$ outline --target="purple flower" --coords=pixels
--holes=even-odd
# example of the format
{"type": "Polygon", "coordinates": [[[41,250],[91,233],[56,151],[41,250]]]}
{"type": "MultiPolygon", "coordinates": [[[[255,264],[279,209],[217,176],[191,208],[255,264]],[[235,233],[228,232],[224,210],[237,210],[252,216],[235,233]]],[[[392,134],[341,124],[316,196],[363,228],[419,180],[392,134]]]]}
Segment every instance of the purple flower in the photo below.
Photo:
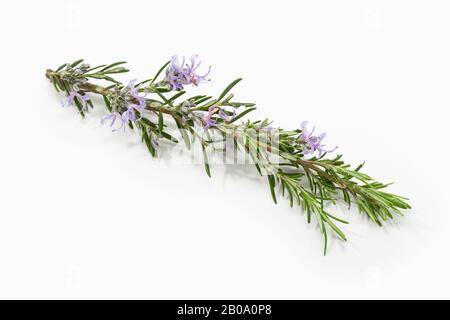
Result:
{"type": "Polygon", "coordinates": [[[80,94],[79,92],[72,90],[69,94],[65,100],[65,101],[63,100],[61,104],[63,107],[68,106],[74,105],[75,101],[75,98],[78,98],[82,104],[84,104],[90,99],[88,95],[86,94],[80,94]]]}
{"type": "Polygon", "coordinates": [[[147,91],[143,96],[140,96],[138,90],[140,86],[140,85],[136,87],[135,84],[137,80],[136,79],[129,81],[128,87],[130,91],[130,96],[138,101],[138,105],[133,104],[134,108],[138,110],[142,110],[142,112],[145,108],[146,104],[145,96],[147,95],[147,91]]]}
{"type": "Polygon", "coordinates": [[[233,110],[233,114],[229,116],[220,108],[216,106],[211,106],[208,111],[208,112],[203,118],[204,129],[208,129],[213,126],[217,126],[216,119],[213,118],[213,116],[217,111],[218,117],[227,122],[231,121],[235,116],[236,114],[236,109],[233,110]]]}
{"type": "Polygon", "coordinates": [[[198,55],[194,55],[190,58],[191,64],[187,64],[186,67],[185,72],[186,76],[190,81],[193,85],[197,86],[200,82],[207,81],[207,76],[209,75],[211,67],[209,67],[208,71],[206,74],[202,75],[197,74],[196,71],[200,65],[201,61],[196,62],[197,58],[198,60],[198,55]]]}
{"type": "Polygon", "coordinates": [[[225,121],[226,122],[228,122],[232,120],[236,115],[236,109],[233,109],[233,114],[229,116],[230,115],[227,115],[221,108],[219,111],[219,117],[225,121]]]}
{"type": "Polygon", "coordinates": [[[122,128],[125,130],[126,126],[125,126],[129,121],[134,122],[142,118],[144,112],[146,107],[146,101],[145,97],[147,93],[141,96],[138,91],[139,87],[134,86],[137,80],[133,80],[129,82],[128,86],[122,89],[122,93],[123,98],[127,101],[123,107],[119,108],[116,107],[116,109],[123,110],[122,113],[116,111],[104,116],[101,120],[102,123],[111,120],[110,127],[113,127],[116,121],[120,119],[121,125],[112,131],[116,131],[122,128]],[[137,118],[136,112],[139,112],[139,118],[137,118]],[[138,103],[133,103],[136,101],[138,103]],[[131,100],[132,102],[128,102],[131,100]]]}
{"type": "Polygon", "coordinates": [[[165,81],[169,83],[172,90],[182,90],[184,85],[192,84],[196,86],[200,83],[209,80],[206,78],[210,72],[210,67],[207,73],[203,75],[199,75],[196,71],[200,65],[202,61],[197,61],[199,55],[193,55],[190,60],[190,64],[185,62],[185,57],[183,57],[180,64],[178,56],[174,56],[171,58],[171,62],[166,72],[166,76],[165,81]]]}
{"type": "Polygon", "coordinates": [[[204,129],[206,130],[213,126],[217,126],[217,125],[214,118],[212,118],[212,117],[217,110],[219,110],[219,108],[215,106],[211,106],[208,111],[208,113],[204,116],[202,120],[203,120],[204,129]]]}
{"type": "Polygon", "coordinates": [[[126,111],[122,113],[122,118],[125,123],[129,122],[127,121],[132,121],[132,122],[136,121],[136,113],[134,112],[138,111],[141,119],[142,117],[146,107],[146,101],[145,99],[146,93],[142,96],[140,96],[138,91],[139,87],[135,87],[135,84],[137,80],[133,80],[129,82],[128,86],[129,92],[130,90],[130,95],[133,99],[137,100],[138,104],[134,103],[130,103],[127,110],[126,111]]]}
{"type": "Polygon", "coordinates": [[[324,153],[333,152],[336,148],[329,150],[324,150],[325,144],[322,144],[322,140],[326,137],[326,133],[322,133],[317,136],[313,135],[315,128],[314,126],[311,132],[309,132],[307,127],[308,123],[309,122],[305,121],[301,123],[301,133],[300,138],[302,142],[305,146],[303,153],[306,155],[313,154],[317,150],[320,158],[324,153]]]}
{"type": "Polygon", "coordinates": [[[130,107],[130,108],[126,110],[126,111],[122,113],[122,119],[124,123],[128,123],[129,121],[134,122],[136,121],[136,114],[133,108],[130,107]]]}
{"type": "Polygon", "coordinates": [[[106,121],[107,121],[111,120],[110,127],[113,127],[117,119],[119,119],[120,123],[120,127],[113,129],[113,131],[116,131],[122,129],[120,128],[124,128],[125,123],[123,119],[121,114],[117,112],[113,112],[101,118],[101,123],[103,123],[106,121]]]}

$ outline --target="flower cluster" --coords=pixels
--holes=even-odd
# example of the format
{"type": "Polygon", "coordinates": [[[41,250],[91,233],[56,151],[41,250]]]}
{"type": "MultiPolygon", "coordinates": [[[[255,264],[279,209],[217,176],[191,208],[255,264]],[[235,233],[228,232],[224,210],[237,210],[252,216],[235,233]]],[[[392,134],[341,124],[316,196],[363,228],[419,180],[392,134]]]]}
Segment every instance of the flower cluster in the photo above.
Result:
{"type": "Polygon", "coordinates": [[[324,149],[325,145],[326,144],[322,144],[322,140],[326,138],[326,133],[322,133],[318,135],[313,135],[315,129],[315,125],[309,133],[308,127],[308,123],[309,122],[305,121],[301,123],[301,130],[300,141],[305,147],[303,151],[304,155],[310,155],[317,151],[319,158],[325,153],[333,152],[337,147],[333,149],[329,150],[324,149]]]}
{"type": "Polygon", "coordinates": [[[71,84],[72,88],[76,91],[79,91],[79,87],[87,82],[87,78],[83,75],[88,72],[90,68],[91,68],[89,64],[85,63],[83,63],[75,67],[74,68],[71,64],[67,63],[64,68],[60,73],[61,75],[61,79],[66,81],[71,84]]]}
{"type": "Polygon", "coordinates": [[[204,81],[208,81],[207,77],[210,72],[210,67],[206,74],[200,75],[196,72],[202,61],[197,61],[199,55],[193,55],[190,60],[190,64],[185,62],[185,57],[183,57],[181,63],[178,56],[173,56],[169,65],[166,71],[166,76],[164,82],[170,85],[171,90],[179,91],[183,89],[185,85],[191,84],[195,86],[204,81]]]}
{"type": "Polygon", "coordinates": [[[90,64],[83,63],[79,66],[73,67],[68,63],[61,72],[61,79],[66,81],[69,83],[70,91],[65,99],[60,103],[63,107],[67,106],[71,106],[78,102],[85,108],[88,100],[90,99],[88,95],[80,91],[80,86],[86,83],[87,79],[83,76],[90,68],[90,64]]]}
{"type": "Polygon", "coordinates": [[[120,121],[120,126],[112,130],[116,131],[122,128],[131,121],[134,122],[138,120],[142,117],[146,107],[146,98],[145,100],[146,92],[144,95],[140,95],[138,91],[139,87],[135,85],[137,80],[133,80],[125,87],[116,89],[110,96],[111,108],[112,109],[111,113],[102,118],[102,123],[106,121],[110,121],[110,127],[113,127],[116,121],[120,121]],[[137,113],[139,114],[139,119],[137,114],[137,113]]]}

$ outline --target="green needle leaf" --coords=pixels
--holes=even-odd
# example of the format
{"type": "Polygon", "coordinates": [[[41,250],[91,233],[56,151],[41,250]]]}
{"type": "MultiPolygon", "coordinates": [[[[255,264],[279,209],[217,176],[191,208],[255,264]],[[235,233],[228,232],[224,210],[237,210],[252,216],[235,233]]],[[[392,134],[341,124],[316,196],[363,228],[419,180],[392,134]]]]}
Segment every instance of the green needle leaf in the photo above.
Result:
{"type": "Polygon", "coordinates": [[[219,101],[226,96],[229,91],[238,83],[243,79],[241,78],[239,78],[230,83],[222,93],[217,100],[219,101]]]}
{"type": "Polygon", "coordinates": [[[209,164],[208,158],[205,146],[202,143],[202,149],[204,164],[205,170],[208,176],[211,177],[210,169],[209,164]]]}
{"type": "Polygon", "coordinates": [[[277,204],[277,202],[275,192],[275,181],[274,176],[270,174],[270,175],[267,176],[268,178],[270,189],[272,197],[272,198],[275,204],[277,204]]]}
{"type": "Polygon", "coordinates": [[[109,65],[108,65],[99,71],[102,72],[103,72],[107,70],[122,64],[128,63],[125,61],[118,61],[120,62],[113,63],[109,65]]]}
{"type": "Polygon", "coordinates": [[[247,114],[257,109],[255,108],[249,108],[239,114],[230,121],[228,122],[231,123],[232,123],[242,118],[243,117],[247,114]]]}
{"type": "Polygon", "coordinates": [[[109,112],[113,112],[112,111],[111,105],[109,99],[105,96],[107,95],[102,95],[103,98],[106,106],[109,112]]]}
{"type": "Polygon", "coordinates": [[[80,59],[71,64],[72,69],[73,68],[77,66],[79,64],[84,61],[84,59],[80,59]]]}
{"type": "Polygon", "coordinates": [[[147,148],[152,156],[153,157],[157,156],[156,155],[156,151],[148,135],[147,130],[143,127],[141,128],[142,134],[142,136],[145,143],[147,147],[147,148]]]}
{"type": "Polygon", "coordinates": [[[69,64],[65,63],[63,64],[56,69],[56,72],[58,72],[62,70],[62,69],[68,65],[69,64]]]}
{"type": "Polygon", "coordinates": [[[165,63],[158,71],[155,75],[150,83],[150,85],[154,83],[159,76],[169,64],[171,62],[169,61],[165,63]]]}

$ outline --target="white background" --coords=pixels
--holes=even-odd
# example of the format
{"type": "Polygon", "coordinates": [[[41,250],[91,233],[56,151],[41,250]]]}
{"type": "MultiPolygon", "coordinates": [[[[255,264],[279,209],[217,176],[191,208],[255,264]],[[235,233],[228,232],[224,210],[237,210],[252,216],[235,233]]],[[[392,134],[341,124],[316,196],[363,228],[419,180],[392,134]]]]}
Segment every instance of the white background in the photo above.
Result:
{"type": "Polygon", "coordinates": [[[10,1],[0,4],[1,49],[0,198],[0,298],[405,298],[450,298],[449,210],[448,199],[448,121],[450,73],[449,1],[129,1],[10,1]],[[342,227],[350,239],[346,244],[333,237],[326,258],[322,254],[322,240],[315,223],[309,225],[300,209],[290,209],[286,200],[273,205],[265,180],[258,177],[253,170],[240,171],[233,168],[213,167],[213,177],[209,180],[201,166],[178,165],[151,159],[136,134],[113,132],[96,124],[105,111],[100,104],[98,110],[82,121],[74,110],[59,108],[61,99],[44,76],[45,70],[82,57],[93,65],[127,59],[132,72],[120,79],[148,78],[173,54],[199,53],[206,65],[212,64],[211,82],[194,91],[217,94],[234,78],[245,77],[235,92],[239,100],[256,102],[260,108],[252,117],[270,117],[277,125],[296,129],[302,120],[309,120],[329,134],[328,145],[337,145],[350,163],[367,162],[366,172],[383,181],[396,181],[389,190],[410,197],[413,210],[382,228],[370,224],[365,217],[338,207],[331,210],[352,223],[342,227]]]}

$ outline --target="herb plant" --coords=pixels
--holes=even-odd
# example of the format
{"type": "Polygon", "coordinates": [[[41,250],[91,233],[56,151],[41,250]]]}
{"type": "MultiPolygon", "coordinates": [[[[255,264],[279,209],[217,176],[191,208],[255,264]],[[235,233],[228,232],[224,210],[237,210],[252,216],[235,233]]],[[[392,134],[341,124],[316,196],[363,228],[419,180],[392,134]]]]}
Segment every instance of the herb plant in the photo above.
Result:
{"type": "Polygon", "coordinates": [[[179,131],[179,135],[188,149],[195,147],[194,142],[199,142],[207,175],[211,176],[209,156],[214,150],[213,145],[219,142],[231,141],[231,148],[247,154],[257,170],[267,181],[272,199],[276,203],[279,196],[289,199],[291,207],[295,205],[303,207],[309,224],[314,217],[324,238],[324,255],[327,247],[328,232],[332,231],[343,240],[347,239],[337,224],[347,222],[331,214],[327,208],[326,203],[335,204],[342,200],[349,208],[353,204],[373,222],[381,226],[383,221],[394,218],[394,214],[402,214],[401,210],[410,208],[406,198],[383,191],[389,185],[378,182],[362,171],[363,163],[353,168],[342,160],[342,155],[330,156],[335,150],[324,145],[325,134],[318,134],[308,128],[307,122],[303,122],[299,129],[289,130],[274,127],[268,119],[253,121],[249,120],[243,121],[244,117],[256,109],[254,103],[235,102],[231,91],[242,79],[233,80],[218,97],[203,95],[185,97],[187,86],[196,86],[208,80],[209,70],[200,74],[200,62],[197,56],[192,56],[188,62],[175,56],[158,70],[152,78],[141,81],[133,80],[126,84],[116,81],[114,75],[128,72],[123,61],[92,67],[81,60],[64,64],[55,70],[46,70],[46,76],[58,91],[67,95],[62,104],[75,106],[83,118],[93,106],[90,96],[96,94],[102,97],[108,113],[102,120],[110,125],[113,131],[124,130],[137,130],[151,155],[156,158],[160,141],[180,143],[169,129],[168,121],[174,123],[179,131]],[[95,80],[102,80],[108,84],[104,86],[96,84],[95,80]]]}

